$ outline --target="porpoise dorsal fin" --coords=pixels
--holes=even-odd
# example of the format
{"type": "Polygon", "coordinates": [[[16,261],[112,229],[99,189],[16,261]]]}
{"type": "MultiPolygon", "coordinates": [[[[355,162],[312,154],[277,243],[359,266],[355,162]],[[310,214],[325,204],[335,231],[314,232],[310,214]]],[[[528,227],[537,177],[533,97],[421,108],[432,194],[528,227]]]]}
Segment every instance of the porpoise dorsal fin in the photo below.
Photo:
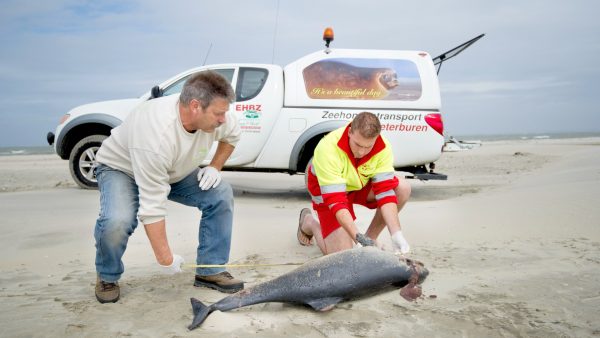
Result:
{"type": "Polygon", "coordinates": [[[332,309],[335,305],[343,300],[343,298],[341,297],[326,297],[328,298],[323,298],[311,300],[306,303],[314,309],[314,310],[321,311],[327,311],[332,309]]]}

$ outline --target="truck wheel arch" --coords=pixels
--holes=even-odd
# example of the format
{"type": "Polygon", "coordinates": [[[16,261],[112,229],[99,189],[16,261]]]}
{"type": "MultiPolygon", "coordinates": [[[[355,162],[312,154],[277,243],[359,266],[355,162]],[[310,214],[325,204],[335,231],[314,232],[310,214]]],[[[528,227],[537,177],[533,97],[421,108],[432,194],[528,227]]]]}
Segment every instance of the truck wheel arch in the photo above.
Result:
{"type": "Polygon", "coordinates": [[[290,172],[294,173],[298,172],[302,173],[305,172],[306,167],[312,156],[314,149],[322,137],[331,131],[341,127],[347,124],[348,120],[331,120],[319,123],[309,128],[300,135],[294,145],[290,154],[289,167],[290,172]]]}
{"type": "Polygon", "coordinates": [[[90,114],[78,117],[67,123],[56,137],[56,153],[63,159],[68,159],[73,148],[80,140],[91,135],[104,135],[109,136],[112,129],[123,122],[119,119],[110,115],[99,113],[95,114],[90,114]]]}

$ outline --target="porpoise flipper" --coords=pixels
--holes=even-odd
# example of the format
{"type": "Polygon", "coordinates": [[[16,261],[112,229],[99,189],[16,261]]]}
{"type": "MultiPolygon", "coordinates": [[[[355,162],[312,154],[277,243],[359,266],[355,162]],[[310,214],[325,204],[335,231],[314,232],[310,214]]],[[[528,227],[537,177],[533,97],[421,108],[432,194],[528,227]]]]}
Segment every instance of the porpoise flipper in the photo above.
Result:
{"type": "Polygon", "coordinates": [[[311,300],[306,303],[314,309],[314,310],[321,311],[327,311],[332,309],[335,305],[343,300],[343,298],[341,297],[326,297],[328,298],[323,298],[311,300]]]}

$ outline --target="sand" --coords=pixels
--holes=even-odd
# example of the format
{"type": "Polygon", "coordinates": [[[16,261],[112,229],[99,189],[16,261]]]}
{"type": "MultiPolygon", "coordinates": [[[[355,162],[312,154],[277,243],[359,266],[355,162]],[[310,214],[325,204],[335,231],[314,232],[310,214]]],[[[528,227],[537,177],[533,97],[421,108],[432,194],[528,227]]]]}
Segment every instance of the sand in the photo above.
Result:
{"type": "MultiPolygon", "coordinates": [[[[124,260],[127,269],[121,281],[122,299],[115,304],[98,304],[92,292],[95,280],[93,226],[98,213],[98,192],[77,189],[69,176],[68,163],[52,155],[0,156],[0,299],[0,336],[13,337],[46,336],[126,336],[145,337],[215,336],[400,337],[527,337],[600,336],[600,138],[488,142],[478,149],[444,154],[437,164],[437,171],[450,175],[448,181],[412,181],[413,197],[400,215],[405,235],[414,249],[409,257],[422,261],[432,273],[423,285],[423,296],[415,302],[407,302],[395,291],[337,305],[333,310],[322,314],[305,307],[276,303],[260,304],[210,316],[200,328],[191,332],[186,329],[192,318],[190,296],[209,304],[225,296],[217,291],[192,287],[193,270],[174,276],[159,275],[144,229],[138,229],[131,238],[124,260]]],[[[235,186],[235,211],[231,263],[277,263],[302,262],[320,255],[317,247],[300,247],[295,238],[298,212],[310,202],[303,188],[303,175],[224,173],[225,178],[235,186]]],[[[172,248],[190,263],[194,262],[199,212],[190,208],[169,203],[168,234],[172,248]]],[[[293,266],[240,268],[230,271],[246,281],[248,286],[280,276],[293,266]]],[[[357,206],[358,224],[364,230],[369,221],[370,211],[357,206]]],[[[383,233],[379,240],[389,245],[389,234],[383,233]]]]}

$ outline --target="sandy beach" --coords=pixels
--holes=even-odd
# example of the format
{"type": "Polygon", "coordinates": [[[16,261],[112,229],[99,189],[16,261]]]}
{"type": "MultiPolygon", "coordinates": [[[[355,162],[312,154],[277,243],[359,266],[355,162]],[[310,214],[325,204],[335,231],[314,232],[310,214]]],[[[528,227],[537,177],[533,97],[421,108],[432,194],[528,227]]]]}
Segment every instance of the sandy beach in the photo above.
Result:
{"type": "MultiPolygon", "coordinates": [[[[69,174],[68,163],[53,155],[0,156],[0,308],[0,337],[72,336],[77,337],[177,337],[188,336],[213,337],[352,337],[579,337],[600,336],[600,148],[600,138],[550,139],[486,142],[481,148],[443,154],[435,169],[450,176],[447,181],[411,181],[413,196],[401,214],[402,229],[413,250],[409,256],[424,263],[431,273],[423,285],[423,296],[415,302],[406,301],[395,291],[337,305],[332,311],[321,313],[306,307],[277,303],[258,304],[223,313],[215,312],[195,331],[186,330],[193,317],[189,299],[194,297],[210,305],[226,296],[216,291],[192,287],[193,269],[174,276],[160,275],[143,228],[133,234],[123,260],[127,269],[120,282],[122,297],[117,303],[100,305],[94,298],[95,269],[93,228],[98,212],[98,192],[77,189],[69,174]]],[[[224,178],[235,187],[235,208],[231,263],[263,264],[301,262],[321,256],[317,246],[301,247],[295,238],[299,210],[311,203],[304,189],[304,176],[280,174],[253,174],[224,172],[224,178]]],[[[171,248],[191,263],[195,260],[199,211],[170,202],[167,223],[171,248]]],[[[251,286],[290,271],[292,266],[235,268],[230,271],[251,286]]],[[[364,230],[370,221],[371,211],[356,206],[359,227],[364,230]]],[[[389,234],[385,231],[378,240],[390,245],[389,234]]]]}

